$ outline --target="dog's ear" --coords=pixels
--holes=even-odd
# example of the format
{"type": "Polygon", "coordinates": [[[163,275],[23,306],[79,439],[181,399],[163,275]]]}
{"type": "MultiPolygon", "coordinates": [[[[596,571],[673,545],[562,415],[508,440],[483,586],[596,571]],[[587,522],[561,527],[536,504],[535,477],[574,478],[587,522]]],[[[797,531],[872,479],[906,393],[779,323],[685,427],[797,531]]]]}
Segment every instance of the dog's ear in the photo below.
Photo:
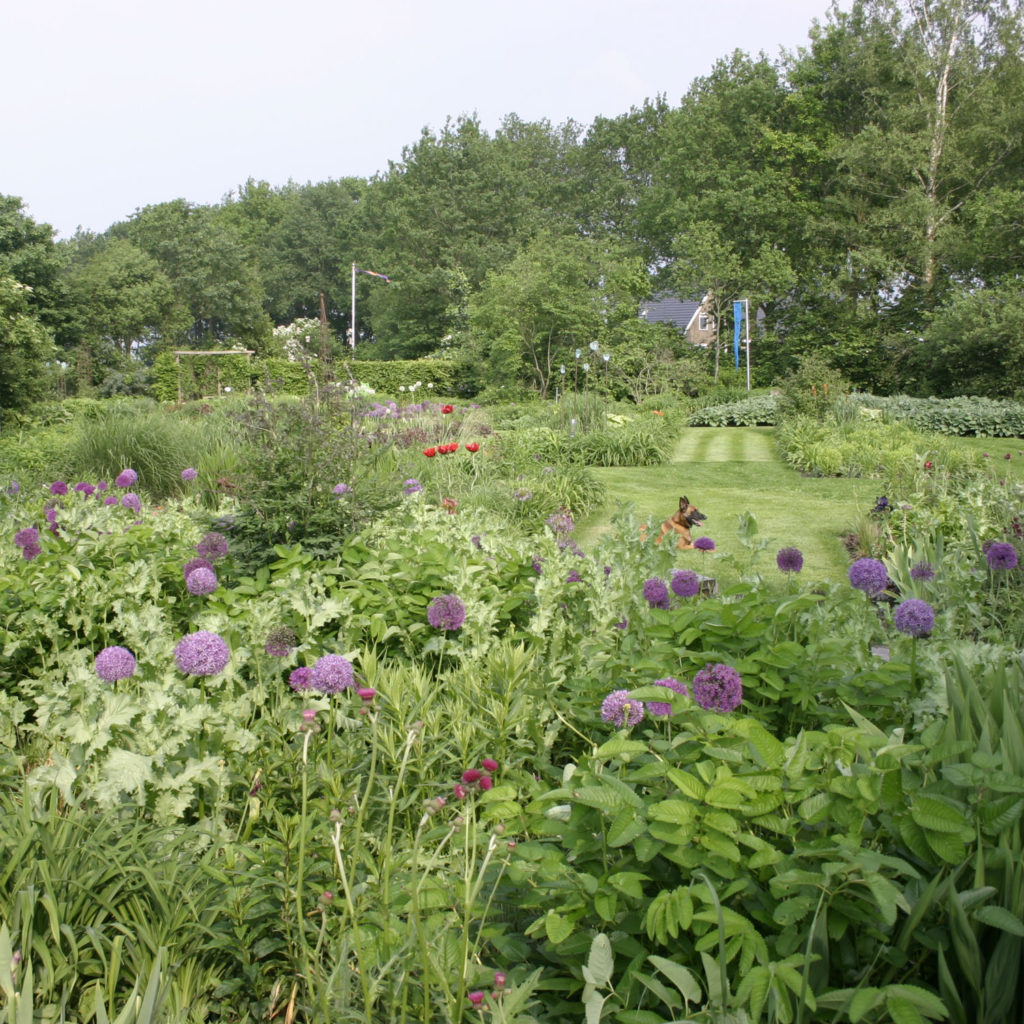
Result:
{"type": "Polygon", "coordinates": [[[689,504],[687,497],[684,496],[679,499],[679,506],[681,510],[685,510],[689,504]]]}

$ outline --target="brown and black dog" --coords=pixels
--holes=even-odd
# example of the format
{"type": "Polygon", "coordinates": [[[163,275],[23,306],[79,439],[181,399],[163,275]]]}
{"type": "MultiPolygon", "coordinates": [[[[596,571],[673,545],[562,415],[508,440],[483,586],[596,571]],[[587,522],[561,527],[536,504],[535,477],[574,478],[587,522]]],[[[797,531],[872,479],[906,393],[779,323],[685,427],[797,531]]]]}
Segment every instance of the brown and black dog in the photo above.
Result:
{"type": "Polygon", "coordinates": [[[691,527],[704,521],[707,517],[689,502],[688,498],[684,496],[679,499],[679,508],[671,517],[662,523],[660,534],[655,542],[660,544],[666,535],[673,530],[679,535],[677,546],[679,550],[690,549],[694,547],[691,535],[691,527]]]}

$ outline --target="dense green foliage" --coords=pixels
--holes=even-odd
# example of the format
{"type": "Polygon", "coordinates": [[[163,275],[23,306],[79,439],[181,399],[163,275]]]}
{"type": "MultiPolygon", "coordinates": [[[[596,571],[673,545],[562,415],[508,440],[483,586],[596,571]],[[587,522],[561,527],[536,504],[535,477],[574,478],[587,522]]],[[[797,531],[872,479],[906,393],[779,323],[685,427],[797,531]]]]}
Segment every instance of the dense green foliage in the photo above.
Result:
{"type": "Polygon", "coordinates": [[[812,353],[859,389],[880,393],[1015,396],[1024,388],[1020,208],[1024,185],[1024,17],[1019,0],[855,0],[811,27],[807,47],[773,60],[733,52],[674,103],[662,96],[588,126],[506,118],[492,134],[469,115],[424,132],[371,181],[347,178],[278,187],[250,179],[218,204],[203,207],[178,199],[149,206],[97,236],[82,234],[57,246],[47,225],[34,223],[14,196],[0,197],[0,277],[31,288],[0,373],[20,382],[0,395],[6,408],[20,400],[23,383],[84,395],[139,394],[153,385],[149,370],[161,351],[240,347],[280,357],[272,327],[316,322],[309,358],[330,367],[354,349],[383,361],[440,355],[462,366],[458,394],[558,390],[560,368],[595,339],[611,361],[602,374],[618,398],[683,389],[731,371],[728,355],[734,300],[749,300],[754,384],[769,387],[812,353]],[[706,300],[721,329],[714,344],[679,364],[682,346],[637,325],[637,301],[666,290],[706,300]],[[357,311],[351,299],[353,265],[391,278],[356,274],[357,311]]]}

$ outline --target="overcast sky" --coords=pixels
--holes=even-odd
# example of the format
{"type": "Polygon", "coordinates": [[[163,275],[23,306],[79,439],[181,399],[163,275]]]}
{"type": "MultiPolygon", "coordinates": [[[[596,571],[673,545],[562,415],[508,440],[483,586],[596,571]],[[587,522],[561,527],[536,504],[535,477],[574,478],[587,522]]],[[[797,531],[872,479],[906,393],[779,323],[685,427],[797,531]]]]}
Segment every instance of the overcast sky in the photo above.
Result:
{"type": "Polygon", "coordinates": [[[276,186],[382,173],[427,126],[437,129],[450,117],[476,113],[490,133],[506,114],[559,124],[571,118],[587,126],[597,115],[617,116],[661,93],[676,105],[693,80],[734,49],[775,56],[806,44],[813,19],[826,20],[827,0],[277,0],[5,0],[0,9],[0,193],[21,196],[32,219],[50,224],[65,238],[79,226],[99,232],[144,206],[181,197],[199,204],[216,203],[251,177],[276,186]]]}

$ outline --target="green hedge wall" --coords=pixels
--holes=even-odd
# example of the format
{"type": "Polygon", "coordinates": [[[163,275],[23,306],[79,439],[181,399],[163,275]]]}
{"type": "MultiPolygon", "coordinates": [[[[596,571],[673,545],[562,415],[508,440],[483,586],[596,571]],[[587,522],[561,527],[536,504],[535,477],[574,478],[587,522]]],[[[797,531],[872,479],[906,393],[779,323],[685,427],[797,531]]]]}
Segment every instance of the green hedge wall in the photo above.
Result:
{"type": "MultiPolygon", "coordinates": [[[[154,362],[153,396],[160,402],[174,403],[180,400],[193,400],[222,393],[226,387],[238,394],[255,388],[274,394],[304,395],[309,392],[311,372],[321,386],[325,380],[321,365],[316,361],[311,367],[281,358],[249,359],[243,354],[182,357],[178,362],[172,353],[162,353],[154,362]]],[[[459,367],[455,363],[437,360],[405,360],[387,361],[353,360],[338,362],[333,369],[334,379],[343,383],[351,377],[378,392],[395,395],[418,383],[433,395],[443,397],[469,394],[460,380],[459,367]]]]}

